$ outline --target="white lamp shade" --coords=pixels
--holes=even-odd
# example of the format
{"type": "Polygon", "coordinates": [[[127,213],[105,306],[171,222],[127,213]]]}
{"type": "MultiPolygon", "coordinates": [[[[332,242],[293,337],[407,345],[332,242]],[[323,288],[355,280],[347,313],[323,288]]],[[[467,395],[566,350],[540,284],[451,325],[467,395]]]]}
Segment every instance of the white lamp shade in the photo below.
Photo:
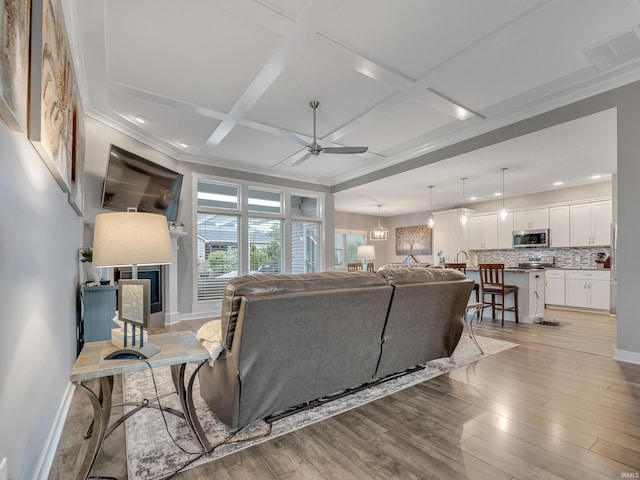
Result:
{"type": "Polygon", "coordinates": [[[358,259],[369,260],[374,260],[376,259],[375,254],[375,247],[371,245],[364,245],[362,246],[358,246],[357,249],[357,257],[358,259]]]}
{"type": "Polygon", "coordinates": [[[93,267],[116,267],[123,266],[168,264],[173,263],[173,255],[166,217],[156,214],[136,212],[117,212],[97,215],[95,221],[93,248],[93,267]]]}

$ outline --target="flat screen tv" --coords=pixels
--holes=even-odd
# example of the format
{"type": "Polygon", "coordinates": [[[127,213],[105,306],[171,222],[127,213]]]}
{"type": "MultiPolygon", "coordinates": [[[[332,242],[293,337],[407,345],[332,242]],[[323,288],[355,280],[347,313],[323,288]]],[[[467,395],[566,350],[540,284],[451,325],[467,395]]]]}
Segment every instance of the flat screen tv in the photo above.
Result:
{"type": "Polygon", "coordinates": [[[114,145],[111,145],[108,161],[108,166],[103,188],[102,203],[103,208],[119,211],[127,211],[133,207],[139,212],[155,213],[165,215],[168,221],[176,221],[183,177],[181,174],[143,158],[114,145]]]}

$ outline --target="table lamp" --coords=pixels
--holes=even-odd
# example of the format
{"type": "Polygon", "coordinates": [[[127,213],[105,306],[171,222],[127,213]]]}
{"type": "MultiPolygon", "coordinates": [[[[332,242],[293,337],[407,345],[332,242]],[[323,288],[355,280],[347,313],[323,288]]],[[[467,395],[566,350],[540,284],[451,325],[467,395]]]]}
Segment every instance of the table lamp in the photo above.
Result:
{"type": "Polygon", "coordinates": [[[362,260],[363,266],[363,271],[367,271],[367,260],[374,261],[376,257],[375,256],[375,247],[372,245],[362,245],[357,247],[357,258],[362,260]]]}
{"type": "MultiPolygon", "coordinates": [[[[144,341],[144,329],[148,327],[150,298],[149,280],[138,280],[138,266],[168,264],[173,263],[173,252],[166,218],[162,215],[138,212],[118,212],[97,215],[95,220],[93,250],[93,265],[101,267],[113,267],[132,266],[132,280],[119,280],[118,303],[118,318],[124,322],[123,333],[123,348],[112,353],[106,358],[148,358],[159,352],[159,347],[144,341]],[[127,324],[132,324],[132,346],[127,346],[127,324]],[[140,327],[139,344],[136,344],[136,326],[140,327]]],[[[116,344],[112,336],[112,343],[116,344]]]]}

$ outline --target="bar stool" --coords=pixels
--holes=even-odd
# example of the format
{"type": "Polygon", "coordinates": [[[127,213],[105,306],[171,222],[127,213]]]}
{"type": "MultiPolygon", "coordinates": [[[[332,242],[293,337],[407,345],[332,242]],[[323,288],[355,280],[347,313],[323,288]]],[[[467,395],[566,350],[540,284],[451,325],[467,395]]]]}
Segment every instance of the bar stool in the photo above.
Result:
{"type": "MultiPolygon", "coordinates": [[[[480,302],[479,285],[476,281],[473,288],[475,292],[476,302],[468,303],[465,309],[465,317],[467,317],[469,321],[469,329],[470,337],[482,354],[485,354],[477,341],[473,329],[473,319],[477,314],[478,318],[478,322],[482,321],[483,310],[485,306],[484,302],[480,302]],[[472,315],[468,317],[469,310],[473,311],[472,315]]],[[[445,263],[444,267],[461,271],[466,275],[466,263],[445,263]]]]}
{"type": "Polygon", "coordinates": [[[504,280],[504,263],[495,263],[493,264],[479,264],[479,268],[481,287],[482,302],[487,306],[491,306],[492,310],[492,318],[495,319],[495,309],[502,310],[501,320],[502,326],[504,326],[504,311],[513,311],[515,314],[515,321],[519,322],[518,309],[518,287],[513,285],[505,285],[504,280]],[[510,294],[514,294],[514,306],[505,308],[505,297],[510,294]],[[486,298],[487,294],[491,296],[491,301],[487,303],[486,298]]]}
{"type": "MultiPolygon", "coordinates": [[[[462,271],[466,276],[466,263],[445,263],[443,267],[448,268],[459,270],[462,271]]],[[[476,301],[476,302],[480,302],[480,287],[477,281],[474,285],[473,289],[475,293],[476,301]]]]}

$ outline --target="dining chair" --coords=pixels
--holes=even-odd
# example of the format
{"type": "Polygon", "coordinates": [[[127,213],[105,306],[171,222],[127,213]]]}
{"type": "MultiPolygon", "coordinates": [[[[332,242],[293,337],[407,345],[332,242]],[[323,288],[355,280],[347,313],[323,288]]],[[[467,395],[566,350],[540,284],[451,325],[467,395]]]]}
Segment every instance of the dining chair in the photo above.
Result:
{"type": "Polygon", "coordinates": [[[513,311],[515,315],[515,321],[519,322],[518,309],[518,287],[513,285],[506,285],[504,282],[504,272],[505,268],[503,263],[481,263],[479,266],[482,302],[492,308],[492,318],[495,319],[495,314],[496,310],[502,311],[501,318],[502,327],[504,324],[504,311],[513,311]],[[506,296],[512,294],[514,297],[514,305],[506,308],[505,303],[506,296]],[[491,296],[491,300],[487,303],[487,296],[491,296]]]}

